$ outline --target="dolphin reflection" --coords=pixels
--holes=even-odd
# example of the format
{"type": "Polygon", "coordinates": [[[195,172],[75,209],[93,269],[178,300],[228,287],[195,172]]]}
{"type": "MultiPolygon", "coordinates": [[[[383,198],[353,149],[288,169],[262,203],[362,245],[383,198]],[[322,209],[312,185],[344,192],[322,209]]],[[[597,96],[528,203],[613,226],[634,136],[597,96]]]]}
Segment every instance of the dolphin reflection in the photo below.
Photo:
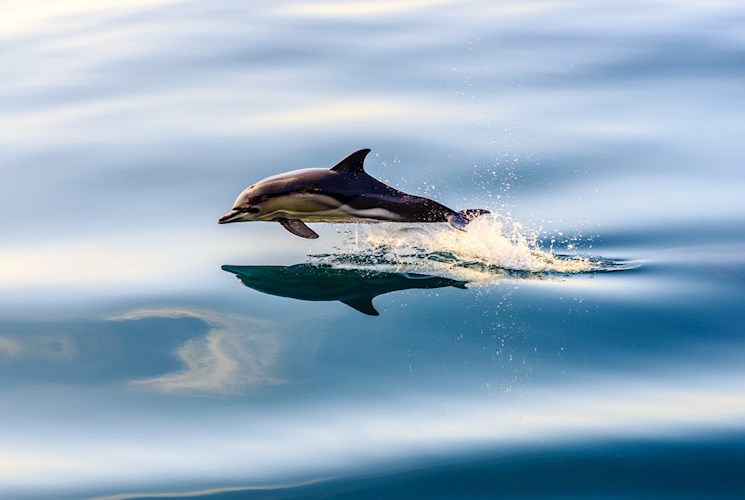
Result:
{"type": "Polygon", "coordinates": [[[365,314],[373,316],[380,315],[372,303],[372,299],[379,295],[406,289],[431,289],[451,286],[464,289],[467,282],[442,277],[410,273],[398,273],[356,268],[336,268],[328,265],[299,264],[291,266],[243,266],[223,265],[222,269],[236,275],[240,282],[248,287],[261,292],[273,295],[311,301],[339,301],[365,314]]]}

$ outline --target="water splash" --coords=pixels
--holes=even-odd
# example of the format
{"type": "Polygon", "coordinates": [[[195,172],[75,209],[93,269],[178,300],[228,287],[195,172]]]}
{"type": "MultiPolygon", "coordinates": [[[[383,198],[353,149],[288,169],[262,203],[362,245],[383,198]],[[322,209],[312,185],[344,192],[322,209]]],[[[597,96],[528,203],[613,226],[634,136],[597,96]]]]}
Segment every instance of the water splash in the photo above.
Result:
{"type": "Polygon", "coordinates": [[[531,232],[519,223],[498,215],[481,216],[469,224],[466,232],[456,230],[444,224],[426,224],[401,226],[396,224],[379,224],[361,225],[345,230],[345,238],[335,253],[310,255],[310,262],[345,267],[371,266],[405,272],[445,275],[474,282],[489,282],[503,277],[545,279],[553,276],[626,270],[637,266],[632,263],[580,255],[577,251],[574,255],[553,253],[553,245],[548,251],[541,248],[538,232],[531,232]]]}

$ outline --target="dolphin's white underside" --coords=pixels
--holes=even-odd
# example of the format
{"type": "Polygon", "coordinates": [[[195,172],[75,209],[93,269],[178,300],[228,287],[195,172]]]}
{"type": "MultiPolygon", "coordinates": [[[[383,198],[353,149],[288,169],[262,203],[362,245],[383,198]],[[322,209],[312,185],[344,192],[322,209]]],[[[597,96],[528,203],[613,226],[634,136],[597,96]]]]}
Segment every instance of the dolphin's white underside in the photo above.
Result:
{"type": "Polygon", "coordinates": [[[368,222],[391,221],[400,222],[404,220],[402,216],[380,207],[361,210],[353,208],[340,202],[331,196],[315,194],[293,194],[293,195],[278,197],[261,205],[263,214],[253,220],[260,221],[274,221],[280,218],[299,219],[305,222],[329,222],[333,223],[354,222],[368,222]]]}

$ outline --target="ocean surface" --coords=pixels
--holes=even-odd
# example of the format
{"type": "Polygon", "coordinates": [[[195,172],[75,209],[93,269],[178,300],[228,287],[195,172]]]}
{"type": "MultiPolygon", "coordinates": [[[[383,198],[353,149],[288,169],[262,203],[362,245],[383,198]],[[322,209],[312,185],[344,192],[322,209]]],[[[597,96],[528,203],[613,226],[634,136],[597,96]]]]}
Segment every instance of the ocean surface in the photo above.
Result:
{"type": "Polygon", "coordinates": [[[407,0],[303,2],[117,0],[108,2],[22,0],[0,4],[0,498],[744,498],[745,486],[745,6],[739,1],[443,1],[407,0]],[[263,177],[300,168],[330,166],[360,148],[372,148],[365,170],[398,189],[436,200],[455,209],[490,209],[461,233],[444,224],[310,224],[321,238],[311,241],[294,236],[275,223],[216,224],[242,190],[263,177]]]}

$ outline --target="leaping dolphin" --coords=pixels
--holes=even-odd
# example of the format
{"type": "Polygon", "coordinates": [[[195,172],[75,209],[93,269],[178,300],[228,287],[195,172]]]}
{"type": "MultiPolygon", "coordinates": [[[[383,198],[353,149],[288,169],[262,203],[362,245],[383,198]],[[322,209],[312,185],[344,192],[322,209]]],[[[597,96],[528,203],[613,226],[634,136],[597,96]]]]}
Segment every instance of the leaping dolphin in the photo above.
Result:
{"type": "Polygon", "coordinates": [[[363,163],[370,149],[362,149],[351,154],[330,169],[315,168],[292,171],[266,178],[244,190],[237,198],[232,210],[219,218],[218,223],[222,224],[247,221],[277,221],[290,232],[300,237],[312,239],[318,238],[318,234],[308,227],[304,222],[321,222],[340,223],[385,221],[423,223],[447,222],[456,229],[463,230],[468,223],[476,217],[490,212],[482,209],[473,209],[457,212],[435,201],[399,191],[373,178],[364,171],[363,163]]]}

